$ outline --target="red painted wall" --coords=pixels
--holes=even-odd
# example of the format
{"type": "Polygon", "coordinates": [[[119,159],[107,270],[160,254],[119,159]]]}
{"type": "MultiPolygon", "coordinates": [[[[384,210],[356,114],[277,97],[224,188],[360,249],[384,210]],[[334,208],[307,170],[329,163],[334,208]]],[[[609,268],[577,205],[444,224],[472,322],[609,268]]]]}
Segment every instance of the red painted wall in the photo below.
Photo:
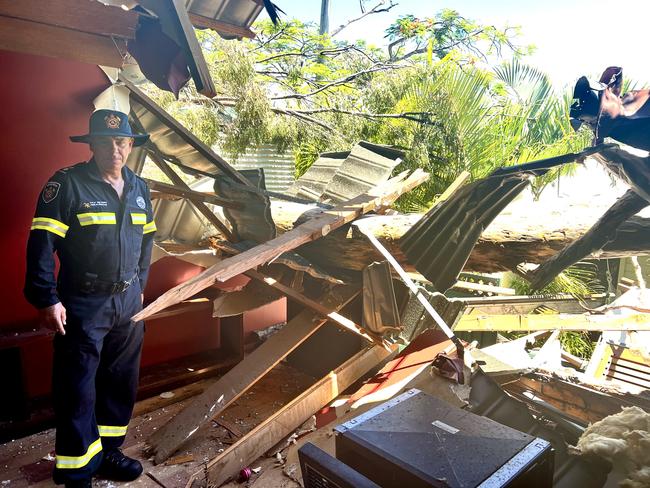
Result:
{"type": "Polygon", "coordinates": [[[86,145],[69,143],[68,135],[87,133],[89,115],[93,109],[92,101],[108,84],[106,77],[97,66],[43,57],[0,51],[0,64],[2,71],[0,82],[0,137],[1,144],[0,161],[2,176],[0,183],[0,205],[3,217],[3,232],[0,241],[0,254],[3,258],[3,289],[0,295],[0,305],[3,312],[0,318],[0,327],[9,327],[33,320],[37,315],[22,295],[25,267],[25,246],[38,195],[50,176],[58,169],[88,158],[89,152],[86,145]]]}
{"type": "MultiPolygon", "coordinates": [[[[46,181],[57,169],[88,159],[90,153],[86,145],[71,143],[67,136],[87,133],[88,117],[94,108],[92,101],[109,83],[99,67],[72,61],[0,51],[0,128],[0,165],[2,172],[0,183],[0,207],[2,211],[3,230],[0,245],[3,267],[0,301],[0,329],[37,325],[35,312],[22,296],[25,267],[25,247],[37,197],[46,181]]],[[[148,322],[143,355],[143,365],[159,363],[219,346],[219,322],[207,311],[196,314],[189,314],[148,322]]],[[[51,373],[51,340],[42,338],[23,343],[23,373],[25,386],[30,398],[49,393],[51,373]]],[[[145,300],[150,301],[169,288],[200,272],[202,268],[170,258],[165,258],[152,266],[145,300]]],[[[245,330],[250,331],[286,320],[285,300],[245,315],[245,330]]],[[[238,276],[235,281],[248,279],[238,276]]]]}

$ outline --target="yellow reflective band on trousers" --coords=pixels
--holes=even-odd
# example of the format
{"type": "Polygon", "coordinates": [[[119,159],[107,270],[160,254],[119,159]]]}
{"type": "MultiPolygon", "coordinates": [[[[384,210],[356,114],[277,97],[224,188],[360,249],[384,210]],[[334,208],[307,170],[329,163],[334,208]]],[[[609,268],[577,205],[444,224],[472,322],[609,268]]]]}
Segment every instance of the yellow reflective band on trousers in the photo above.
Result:
{"type": "Polygon", "coordinates": [[[118,437],[126,435],[127,430],[127,426],[110,426],[98,425],[99,433],[101,437],[118,437]]]}
{"type": "Polygon", "coordinates": [[[131,213],[132,224],[137,225],[145,225],[146,223],[146,214],[144,213],[131,213]]]}
{"type": "Polygon", "coordinates": [[[66,234],[69,227],[63,223],[57,220],[49,218],[43,217],[37,217],[32,220],[31,230],[39,229],[48,231],[56,235],[64,238],[66,234]]]}
{"type": "Polygon", "coordinates": [[[150,232],[155,232],[157,229],[154,221],[152,221],[144,225],[143,230],[143,234],[152,233],[150,232]]]}
{"type": "Polygon", "coordinates": [[[102,449],[101,439],[98,439],[90,445],[84,455],[80,456],[67,456],[56,454],[56,468],[61,469],[77,469],[86,466],[93,457],[99,453],[102,449]]]}
{"type": "Polygon", "coordinates": [[[77,217],[81,226],[98,225],[116,225],[116,218],[115,213],[109,212],[98,212],[96,213],[87,213],[77,214],[77,217]]]}

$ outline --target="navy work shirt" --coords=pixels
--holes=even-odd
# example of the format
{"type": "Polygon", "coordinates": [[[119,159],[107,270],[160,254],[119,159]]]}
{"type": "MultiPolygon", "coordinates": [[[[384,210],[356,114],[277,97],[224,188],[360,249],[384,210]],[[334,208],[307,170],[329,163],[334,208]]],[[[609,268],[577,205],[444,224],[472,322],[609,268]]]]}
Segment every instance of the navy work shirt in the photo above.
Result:
{"type": "Polygon", "coordinates": [[[27,245],[27,269],[24,293],[28,301],[37,308],[44,308],[60,301],[57,292],[69,294],[81,293],[80,284],[89,281],[113,282],[130,281],[137,273],[142,291],[146,283],[151,256],[155,226],[149,190],[145,182],[126,167],[121,170],[124,182],[123,198],[119,198],[115,189],[101,178],[96,162],[92,159],[55,172],[40,194],[27,245]],[[60,263],[58,282],[55,276],[54,251],[58,255],[60,263]]]}

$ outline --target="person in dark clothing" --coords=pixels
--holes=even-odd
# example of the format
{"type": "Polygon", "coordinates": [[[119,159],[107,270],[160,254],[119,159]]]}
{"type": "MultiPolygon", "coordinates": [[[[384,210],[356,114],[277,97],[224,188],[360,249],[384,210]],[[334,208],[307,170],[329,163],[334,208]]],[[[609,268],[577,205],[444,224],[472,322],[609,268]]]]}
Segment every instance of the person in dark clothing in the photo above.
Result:
{"type": "Polygon", "coordinates": [[[139,461],[124,456],[119,448],[124,440],[135,400],[144,327],[142,322],[133,323],[130,318],[141,309],[156,228],[148,188],[145,182],[125,166],[132,147],[145,143],[149,135],[133,134],[126,114],[112,110],[98,110],[91,115],[88,135],[70,137],[72,141],[88,143],[93,156],[90,160],[57,171],[45,185],[39,197],[27,245],[27,268],[24,292],[26,298],[36,308],[43,323],[54,330],[53,401],[56,419],[56,463],[53,475],[55,483],[71,487],[88,487],[95,473],[110,479],[125,481],[136,479],[143,471],[139,461]],[[61,265],[55,277],[55,252],[61,265]]]}

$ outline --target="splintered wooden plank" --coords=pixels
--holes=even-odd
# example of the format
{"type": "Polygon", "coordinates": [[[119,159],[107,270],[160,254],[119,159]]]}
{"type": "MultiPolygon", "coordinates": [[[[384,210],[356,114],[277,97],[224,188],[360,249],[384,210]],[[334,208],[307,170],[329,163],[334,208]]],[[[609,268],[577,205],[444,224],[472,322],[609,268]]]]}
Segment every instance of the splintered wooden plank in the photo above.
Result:
{"type": "Polygon", "coordinates": [[[627,316],[620,316],[573,314],[543,314],[513,315],[501,314],[499,315],[467,315],[462,317],[454,329],[455,332],[488,331],[537,331],[550,330],[573,331],[645,331],[650,330],[650,314],[635,314],[627,316]]]}
{"type": "Polygon", "coordinates": [[[182,187],[178,185],[171,185],[146,178],[144,178],[150,189],[165,194],[192,200],[195,200],[220,206],[226,208],[240,208],[241,206],[237,203],[227,200],[213,194],[195,191],[191,190],[185,185],[182,187]]]}
{"type": "Polygon", "coordinates": [[[343,391],[392,353],[379,346],[372,346],[361,351],[315,384],[291,402],[279,410],[215,458],[208,462],[206,466],[194,474],[187,486],[191,486],[193,481],[203,481],[209,486],[219,486],[258,458],[284,438],[288,436],[318,410],[332,401],[343,391]]]}
{"type": "MultiPolygon", "coordinates": [[[[308,310],[304,310],[294,318],[284,327],[256,349],[242,361],[208,388],[187,407],[156,432],[148,441],[156,464],[163,462],[194,434],[201,426],[217,415],[245,392],[292,351],[327,322],[327,318],[308,310]]],[[[324,294],[318,301],[333,312],[340,310],[360,293],[360,288],[351,286],[341,286],[324,294]]]]}
{"type": "Polygon", "coordinates": [[[304,295],[291,287],[284,284],[274,278],[253,270],[249,270],[245,274],[279,291],[291,299],[331,320],[335,324],[343,329],[354,333],[362,337],[366,340],[382,347],[389,347],[383,342],[382,337],[367,330],[357,324],[353,321],[343,316],[337,312],[333,312],[319,302],[304,295]]]}
{"type": "Polygon", "coordinates": [[[318,239],[362,215],[378,208],[387,206],[394,202],[399,196],[426,181],[428,174],[418,169],[407,177],[403,174],[396,177],[376,188],[314,218],[277,237],[230,258],[224,260],[185,282],[169,290],[133,317],[134,321],[142,320],[157,312],[192,296],[218,281],[225,281],[259,265],[269,262],[281,254],[296,248],[308,242],[318,239]]]}
{"type": "MultiPolygon", "coordinates": [[[[207,218],[209,222],[213,224],[227,239],[232,240],[233,236],[230,230],[205,203],[194,198],[190,199],[190,201],[196,208],[201,213],[207,218]]],[[[175,185],[186,191],[192,191],[189,187],[175,171],[169,166],[155,149],[149,152],[149,154],[154,162],[175,185]]]]}

